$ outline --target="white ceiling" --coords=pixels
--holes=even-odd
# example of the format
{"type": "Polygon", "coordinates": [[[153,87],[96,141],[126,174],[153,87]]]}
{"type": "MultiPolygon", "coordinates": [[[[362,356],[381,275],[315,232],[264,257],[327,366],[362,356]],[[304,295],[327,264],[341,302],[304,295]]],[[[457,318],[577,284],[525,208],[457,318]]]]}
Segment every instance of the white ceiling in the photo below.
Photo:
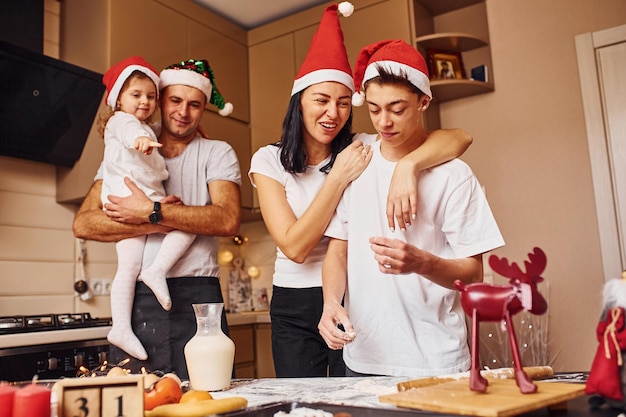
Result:
{"type": "Polygon", "coordinates": [[[246,29],[250,29],[320,4],[326,3],[331,4],[330,0],[192,0],[196,3],[246,29]]]}

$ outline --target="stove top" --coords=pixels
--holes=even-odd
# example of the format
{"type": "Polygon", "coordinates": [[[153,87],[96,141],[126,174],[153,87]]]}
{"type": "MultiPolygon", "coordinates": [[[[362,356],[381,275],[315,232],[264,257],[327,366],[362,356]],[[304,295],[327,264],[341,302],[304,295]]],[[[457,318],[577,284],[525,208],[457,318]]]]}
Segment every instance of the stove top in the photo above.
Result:
{"type": "Polygon", "coordinates": [[[64,313],[64,314],[24,315],[0,317],[0,335],[14,334],[62,330],[89,328],[98,327],[111,326],[112,322],[111,318],[97,318],[91,317],[90,313],[64,313]]]}

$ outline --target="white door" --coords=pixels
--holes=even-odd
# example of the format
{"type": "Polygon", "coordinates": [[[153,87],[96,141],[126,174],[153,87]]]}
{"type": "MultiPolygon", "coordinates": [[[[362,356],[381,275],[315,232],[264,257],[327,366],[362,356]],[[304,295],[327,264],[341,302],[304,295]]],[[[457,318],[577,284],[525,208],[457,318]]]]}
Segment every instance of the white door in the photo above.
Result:
{"type": "Polygon", "coordinates": [[[576,36],[576,44],[582,93],[592,170],[603,261],[605,279],[618,277],[626,268],[626,72],[626,24],[614,28],[576,36]]]}

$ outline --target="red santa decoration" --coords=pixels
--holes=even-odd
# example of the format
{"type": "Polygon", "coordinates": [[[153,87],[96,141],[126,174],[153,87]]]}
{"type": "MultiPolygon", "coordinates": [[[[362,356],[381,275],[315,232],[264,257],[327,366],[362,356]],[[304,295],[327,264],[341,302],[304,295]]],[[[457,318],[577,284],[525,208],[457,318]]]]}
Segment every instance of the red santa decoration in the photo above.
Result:
{"type": "Polygon", "coordinates": [[[624,272],[621,279],[612,279],[606,282],[603,289],[603,312],[596,330],[596,335],[599,343],[586,384],[586,394],[591,395],[590,402],[591,406],[599,406],[606,402],[615,407],[624,407],[624,392],[622,384],[622,377],[623,363],[622,350],[626,350],[626,328],[625,324],[626,294],[626,272],[624,272]]]}

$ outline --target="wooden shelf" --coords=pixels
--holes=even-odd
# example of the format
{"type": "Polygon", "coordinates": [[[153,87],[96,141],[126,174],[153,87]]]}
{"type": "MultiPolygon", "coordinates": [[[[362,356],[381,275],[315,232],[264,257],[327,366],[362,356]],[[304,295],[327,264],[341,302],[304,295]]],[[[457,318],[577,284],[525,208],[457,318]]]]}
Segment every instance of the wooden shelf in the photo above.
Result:
{"type": "MultiPolygon", "coordinates": [[[[471,69],[483,65],[491,71],[492,67],[486,4],[486,0],[412,0],[411,5],[412,28],[414,36],[413,43],[429,62],[429,67],[432,73],[437,74],[439,63],[432,60],[440,58],[430,55],[437,52],[459,55],[461,69],[454,68],[455,74],[459,76],[468,77],[471,69]]],[[[433,95],[433,107],[437,107],[441,103],[495,91],[492,72],[486,82],[466,78],[448,79],[431,78],[430,84],[433,95]]],[[[431,124],[430,129],[440,127],[438,117],[433,117],[427,122],[431,124]]]]}
{"type": "Polygon", "coordinates": [[[456,33],[451,32],[447,33],[436,33],[416,38],[416,43],[421,47],[427,49],[432,49],[446,51],[463,52],[482,47],[487,46],[488,42],[484,40],[465,33],[456,33]]]}
{"type": "Polygon", "coordinates": [[[415,0],[418,2],[432,15],[434,16],[442,14],[465,7],[473,5],[485,0],[415,0]]]}
{"type": "Polygon", "coordinates": [[[469,79],[452,79],[450,80],[431,80],[430,84],[433,95],[436,102],[444,102],[480,94],[491,92],[495,90],[493,83],[477,81],[469,79]]]}

